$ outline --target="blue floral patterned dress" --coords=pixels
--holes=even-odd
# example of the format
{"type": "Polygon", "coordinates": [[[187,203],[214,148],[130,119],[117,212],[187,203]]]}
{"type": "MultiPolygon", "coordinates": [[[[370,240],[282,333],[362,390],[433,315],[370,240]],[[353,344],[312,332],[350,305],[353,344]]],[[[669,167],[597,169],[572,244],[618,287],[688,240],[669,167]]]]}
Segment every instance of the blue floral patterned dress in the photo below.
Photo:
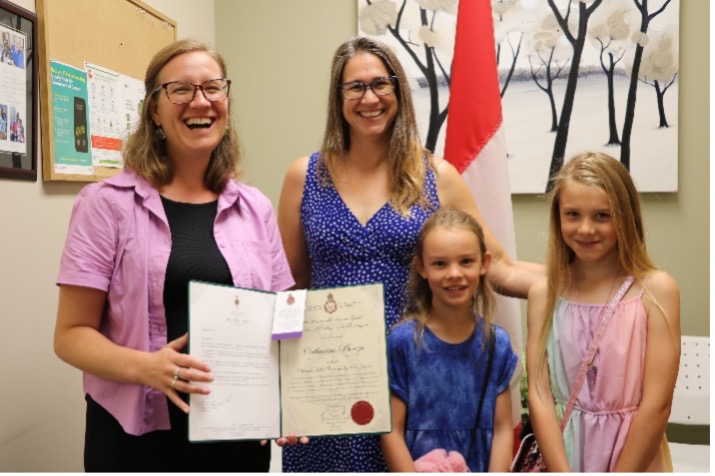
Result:
{"type": "MultiPolygon", "coordinates": [[[[409,217],[404,217],[387,203],[380,209],[363,226],[344,202],[332,184],[326,186],[320,183],[317,173],[319,153],[314,153],[309,160],[301,207],[301,217],[311,262],[312,288],[321,288],[382,282],[385,290],[386,330],[400,318],[404,303],[403,295],[410,262],[421,226],[439,205],[434,172],[430,169],[426,175],[423,194],[434,206],[434,210],[415,206],[411,208],[409,217]]],[[[379,435],[312,438],[309,444],[283,448],[283,471],[288,472],[386,472],[387,468],[382,455],[379,435]]]]}

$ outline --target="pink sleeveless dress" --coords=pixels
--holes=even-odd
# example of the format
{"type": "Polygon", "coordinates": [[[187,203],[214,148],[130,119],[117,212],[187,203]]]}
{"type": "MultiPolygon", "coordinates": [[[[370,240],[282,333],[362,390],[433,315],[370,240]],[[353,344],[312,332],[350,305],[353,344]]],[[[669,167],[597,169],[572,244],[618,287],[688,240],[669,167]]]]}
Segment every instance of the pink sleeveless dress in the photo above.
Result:
{"type": "MultiPolygon", "coordinates": [[[[593,362],[598,371],[589,374],[582,386],[563,436],[567,455],[571,470],[585,472],[608,472],[613,471],[624,445],[631,424],[641,401],[647,333],[647,315],[641,300],[642,290],[638,296],[620,301],[607,327],[593,362]]],[[[605,305],[579,303],[562,299],[557,303],[547,347],[548,361],[552,390],[556,403],[557,415],[562,415],[583,360],[600,321],[605,305]]],[[[660,447],[647,471],[664,472],[673,470],[667,441],[663,433],[660,447]]]]}

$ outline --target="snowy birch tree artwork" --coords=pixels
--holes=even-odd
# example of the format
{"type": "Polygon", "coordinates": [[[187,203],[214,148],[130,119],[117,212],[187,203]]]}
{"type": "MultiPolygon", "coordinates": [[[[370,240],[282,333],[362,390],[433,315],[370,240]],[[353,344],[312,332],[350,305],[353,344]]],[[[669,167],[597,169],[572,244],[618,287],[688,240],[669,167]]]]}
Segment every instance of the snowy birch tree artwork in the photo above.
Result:
{"type": "MultiPolygon", "coordinates": [[[[542,193],[549,188],[549,177],[558,170],[569,157],[584,151],[600,151],[616,157],[630,170],[641,192],[672,192],[678,189],[678,144],[679,0],[460,0],[465,1],[491,1],[492,8],[512,193],[542,193]]],[[[439,155],[443,153],[449,95],[450,73],[458,0],[358,0],[358,34],[376,37],[394,48],[410,77],[420,128],[426,147],[439,155]]]]}

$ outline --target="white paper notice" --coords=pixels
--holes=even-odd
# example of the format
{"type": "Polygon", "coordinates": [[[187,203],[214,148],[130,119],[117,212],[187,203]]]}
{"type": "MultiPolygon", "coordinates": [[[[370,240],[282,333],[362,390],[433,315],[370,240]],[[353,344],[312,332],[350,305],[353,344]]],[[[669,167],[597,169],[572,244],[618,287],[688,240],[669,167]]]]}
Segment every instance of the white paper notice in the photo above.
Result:
{"type": "Polygon", "coordinates": [[[190,321],[189,325],[190,353],[207,362],[215,379],[210,385],[211,393],[206,396],[192,394],[190,398],[189,429],[189,440],[259,439],[280,437],[280,412],[278,342],[271,340],[272,317],[275,298],[274,294],[242,289],[234,292],[235,288],[196,282],[190,282],[190,321]]]}
{"type": "Polygon", "coordinates": [[[287,339],[300,337],[303,333],[303,325],[305,313],[305,306],[307,290],[292,290],[277,293],[274,314],[273,328],[272,333],[273,339],[287,339]]]}
{"type": "Polygon", "coordinates": [[[123,160],[121,154],[122,113],[121,92],[119,74],[101,66],[85,62],[85,70],[87,74],[88,98],[88,103],[92,148],[93,166],[114,167],[123,167],[123,160]]]}

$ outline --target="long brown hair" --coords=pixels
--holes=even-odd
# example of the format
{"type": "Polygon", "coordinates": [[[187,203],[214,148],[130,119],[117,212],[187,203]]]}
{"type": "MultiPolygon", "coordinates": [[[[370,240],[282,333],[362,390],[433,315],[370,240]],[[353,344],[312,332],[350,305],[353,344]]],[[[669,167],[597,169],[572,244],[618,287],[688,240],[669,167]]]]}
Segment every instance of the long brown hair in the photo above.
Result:
{"type": "Polygon", "coordinates": [[[619,161],[608,155],[598,152],[586,152],[574,157],[566,163],[554,179],[554,186],[550,198],[550,216],[546,264],[548,285],[545,314],[538,342],[539,363],[537,369],[541,370],[554,313],[559,296],[571,285],[570,265],[576,254],[566,245],[561,234],[560,205],[559,199],[562,190],[570,182],[598,188],[604,192],[608,198],[617,239],[619,268],[634,277],[636,283],[643,284],[643,280],[649,272],[657,269],[647,253],[640,201],[636,187],[629,172],[619,161]]]}
{"type": "MultiPolygon", "coordinates": [[[[464,230],[474,233],[476,237],[482,259],[487,251],[483,229],[474,217],[467,213],[453,207],[444,207],[439,209],[426,220],[419,233],[406,287],[407,303],[403,317],[399,323],[410,320],[415,320],[415,341],[422,344],[428,315],[432,309],[433,293],[426,279],[421,276],[417,268],[418,264],[423,264],[424,242],[429,233],[438,228],[464,230]]],[[[496,305],[496,295],[487,278],[483,275],[472,299],[472,310],[479,326],[480,318],[485,343],[488,335],[486,331],[491,326],[493,315],[496,305]]]]}
{"type": "Polygon", "coordinates": [[[398,100],[398,110],[392,128],[388,150],[390,202],[394,208],[405,216],[413,204],[429,207],[429,203],[422,193],[427,168],[431,166],[431,153],[422,147],[415,115],[411,92],[404,69],[392,49],[380,41],[366,37],[353,37],[339,46],[333,55],[328,101],[328,112],[319,165],[319,173],[323,184],[330,183],[328,178],[339,166],[340,160],[351,148],[349,126],[343,115],[342,108],[344,99],[338,87],[342,80],[344,69],[349,60],[361,54],[371,54],[380,58],[390,75],[397,77],[398,83],[394,91],[398,100]]]}
{"type": "MultiPolygon", "coordinates": [[[[160,73],[169,61],[182,54],[193,52],[204,52],[213,58],[220,67],[223,77],[228,76],[225,62],[220,54],[203,43],[194,39],[183,39],[169,45],[154,55],[147,69],[144,82],[146,92],[137,130],[131,134],[124,145],[123,155],[125,167],[130,168],[157,188],[170,183],[174,174],[174,166],[167,156],[165,140],[158,137],[157,127],[152,119],[152,111],[156,108],[158,79],[160,73]]],[[[239,164],[240,160],[239,144],[231,111],[232,100],[229,94],[227,126],[223,139],[214,150],[205,177],[205,183],[212,192],[220,193],[230,178],[238,178],[240,174],[239,164]]]]}

